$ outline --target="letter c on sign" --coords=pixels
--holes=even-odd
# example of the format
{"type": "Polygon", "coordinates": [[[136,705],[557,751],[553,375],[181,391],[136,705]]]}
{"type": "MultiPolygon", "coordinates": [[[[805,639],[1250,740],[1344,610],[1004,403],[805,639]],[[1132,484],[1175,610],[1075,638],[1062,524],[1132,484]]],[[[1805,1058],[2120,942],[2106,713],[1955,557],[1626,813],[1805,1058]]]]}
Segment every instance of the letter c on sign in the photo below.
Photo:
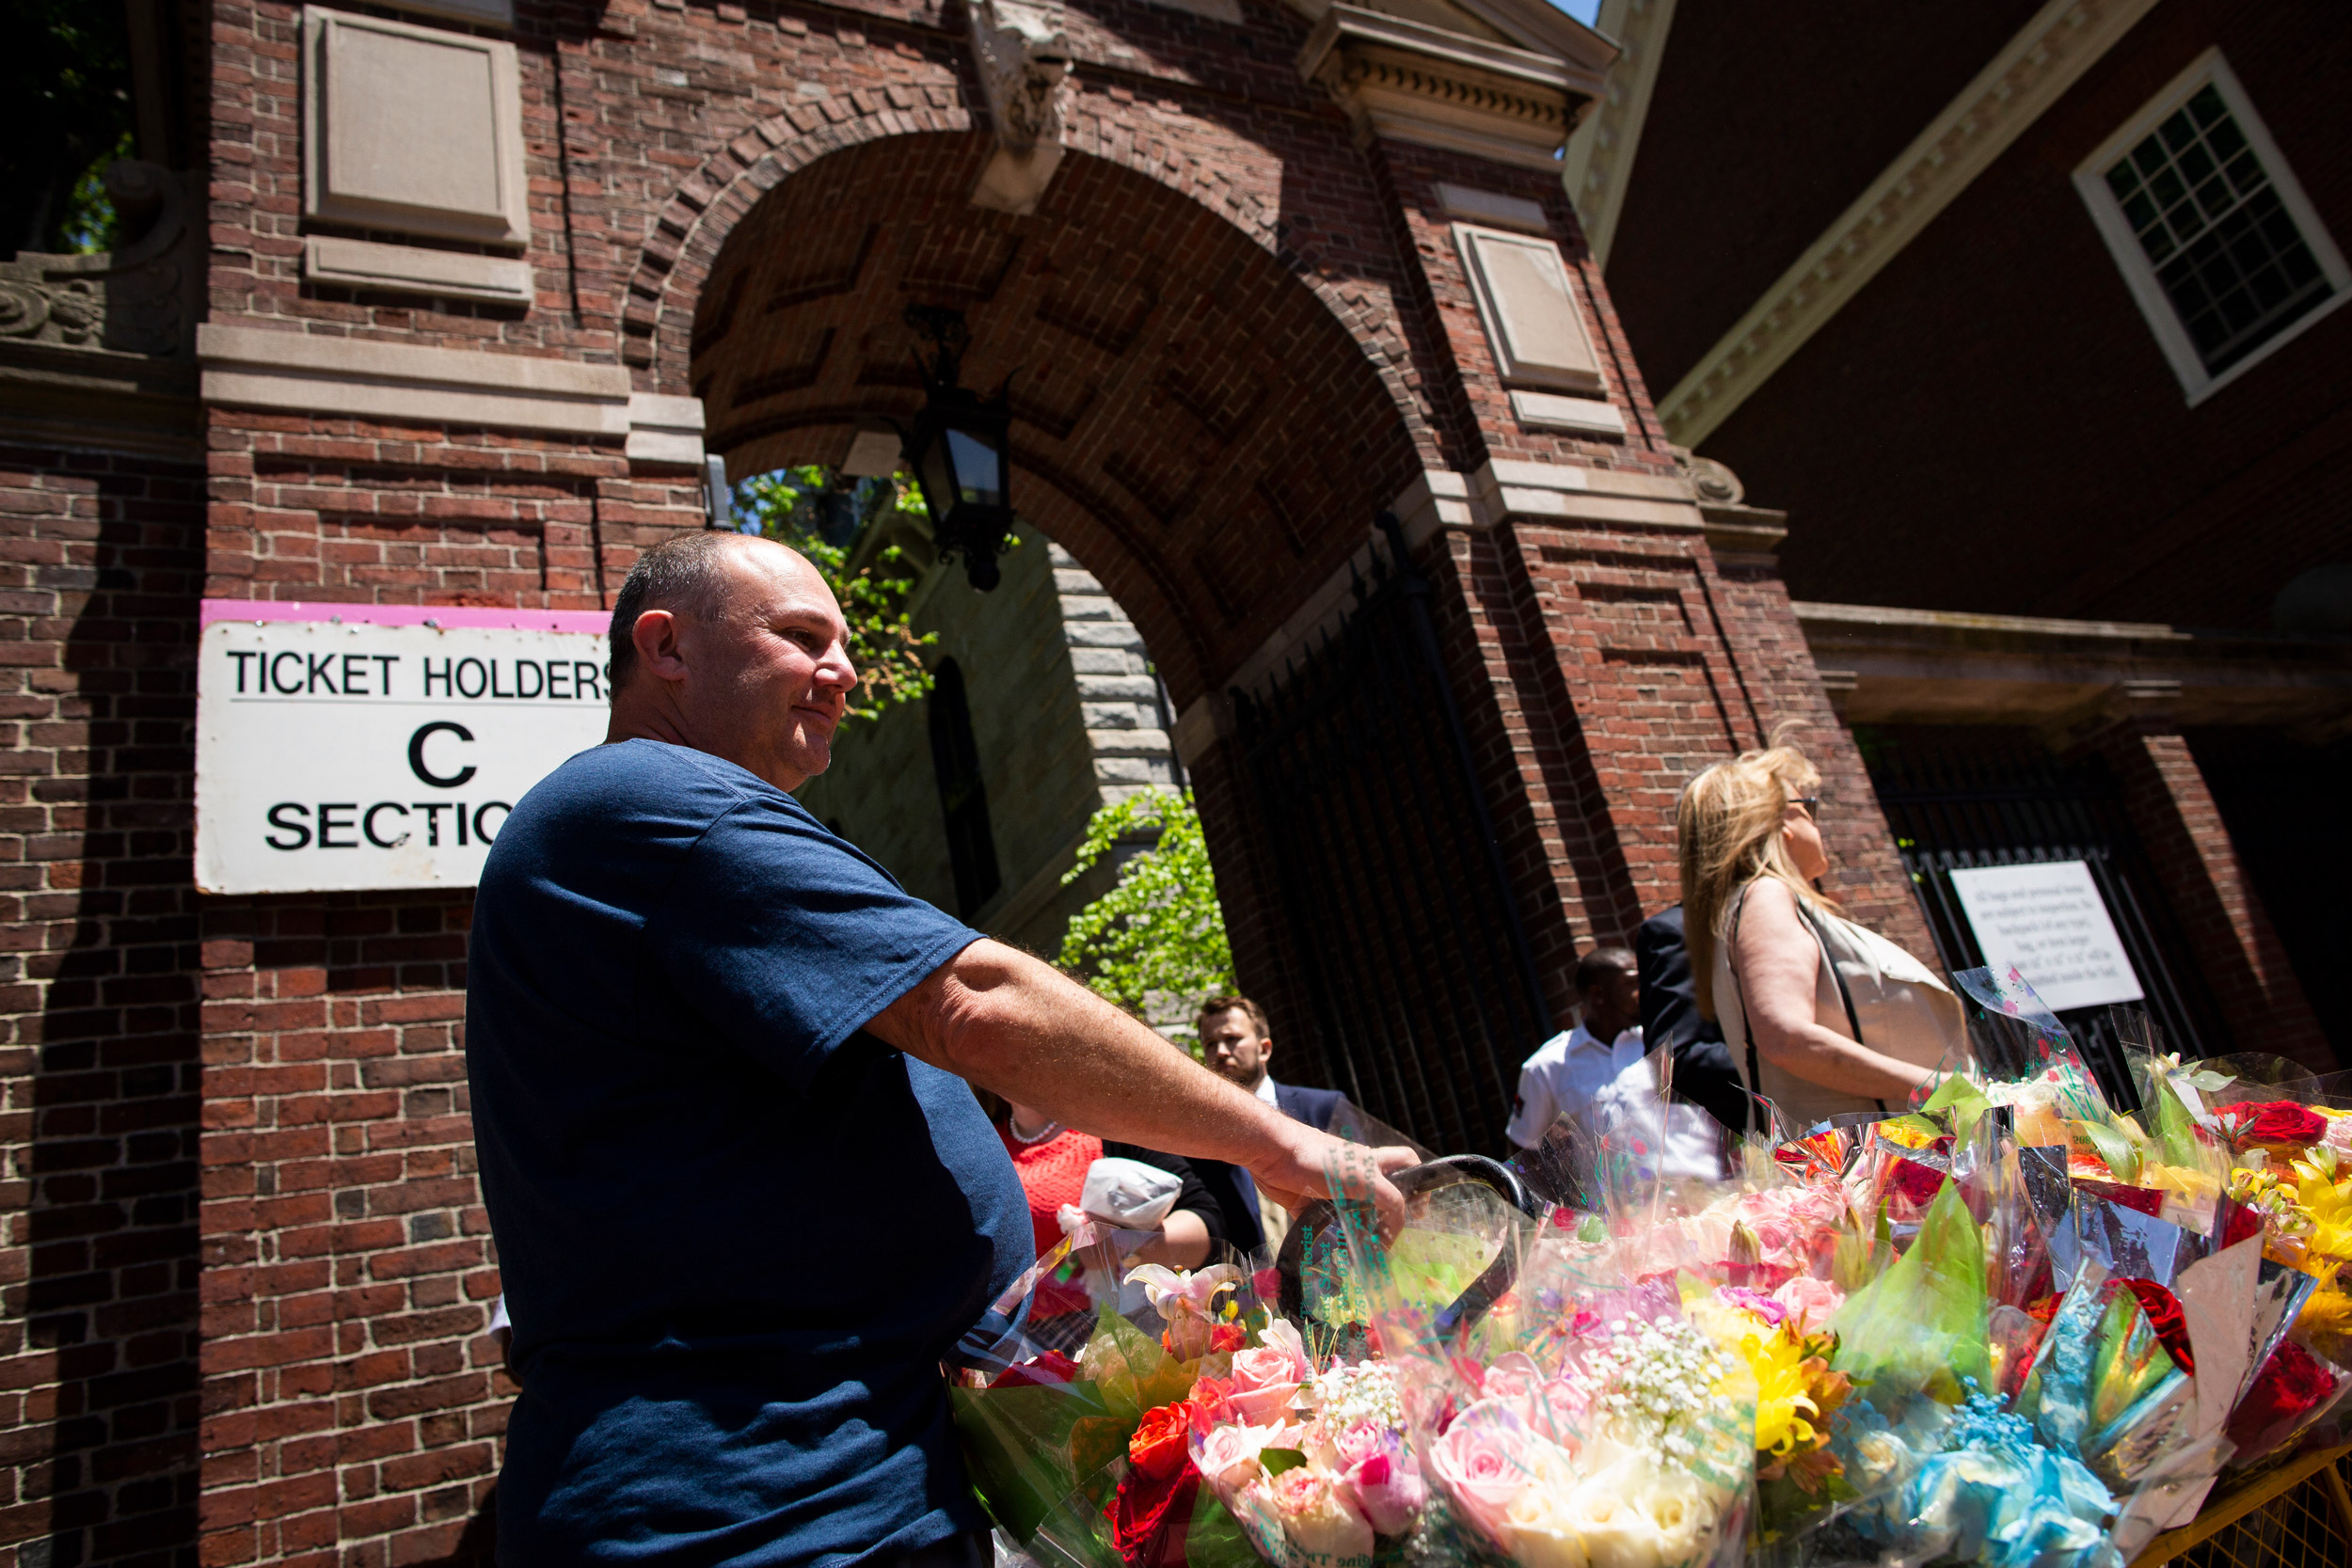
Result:
{"type": "Polygon", "coordinates": [[[437,732],[453,733],[461,741],[471,742],[474,738],[467,728],[453,721],[430,721],[414,732],[408,744],[407,758],[412,770],[421,781],[437,788],[453,788],[463,785],[475,776],[477,768],[468,764],[452,776],[437,775],[429,769],[424,759],[424,747],[427,740],[437,732]]]}

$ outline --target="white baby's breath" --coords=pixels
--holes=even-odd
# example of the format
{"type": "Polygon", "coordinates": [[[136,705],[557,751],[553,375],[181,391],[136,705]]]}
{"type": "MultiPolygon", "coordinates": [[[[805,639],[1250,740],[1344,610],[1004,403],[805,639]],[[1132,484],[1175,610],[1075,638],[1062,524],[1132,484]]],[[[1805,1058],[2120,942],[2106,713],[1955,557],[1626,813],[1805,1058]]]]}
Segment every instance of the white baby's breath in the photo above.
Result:
{"type": "Polygon", "coordinates": [[[1342,1429],[1359,1421],[1372,1421],[1391,1431],[1401,1431],[1406,1423],[1392,1367],[1387,1363],[1339,1364],[1311,1380],[1317,1408],[1327,1421],[1342,1429]]]}

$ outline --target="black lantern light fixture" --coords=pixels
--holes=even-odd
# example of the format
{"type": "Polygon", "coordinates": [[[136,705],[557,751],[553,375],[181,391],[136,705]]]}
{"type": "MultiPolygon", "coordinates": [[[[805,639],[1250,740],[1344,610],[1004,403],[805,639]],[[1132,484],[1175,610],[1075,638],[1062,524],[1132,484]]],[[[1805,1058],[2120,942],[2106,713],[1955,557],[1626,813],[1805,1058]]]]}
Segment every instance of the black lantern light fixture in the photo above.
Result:
{"type": "Polygon", "coordinates": [[[969,580],[977,591],[992,591],[1002,578],[996,557],[1009,547],[1014,518],[1009,498],[1009,417],[1003,388],[987,400],[959,385],[961,360],[970,344],[970,331],[961,311],[939,307],[909,306],[904,318],[907,325],[930,348],[929,356],[916,352],[928,396],[907,444],[907,455],[921,489],[942,561],[961,555],[969,580]]]}

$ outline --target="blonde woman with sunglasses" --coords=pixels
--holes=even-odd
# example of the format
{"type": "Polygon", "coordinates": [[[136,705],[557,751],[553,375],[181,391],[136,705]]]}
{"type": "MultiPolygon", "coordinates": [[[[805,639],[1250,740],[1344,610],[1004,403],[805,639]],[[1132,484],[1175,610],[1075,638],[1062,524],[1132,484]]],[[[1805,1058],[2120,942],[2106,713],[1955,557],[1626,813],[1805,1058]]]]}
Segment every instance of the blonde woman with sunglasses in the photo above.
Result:
{"type": "Polygon", "coordinates": [[[1899,945],[1842,917],[1818,883],[1831,869],[1820,829],[1820,773],[1795,745],[1782,744],[1710,767],[1691,781],[1677,806],[1678,852],[1692,974],[1701,1012],[1718,1021],[1748,1090],[1773,1102],[1786,1131],[1798,1131],[1832,1115],[1903,1107],[1915,1090],[1966,1064],[1968,1048],[1962,1005],[1928,967],[1899,945]]]}

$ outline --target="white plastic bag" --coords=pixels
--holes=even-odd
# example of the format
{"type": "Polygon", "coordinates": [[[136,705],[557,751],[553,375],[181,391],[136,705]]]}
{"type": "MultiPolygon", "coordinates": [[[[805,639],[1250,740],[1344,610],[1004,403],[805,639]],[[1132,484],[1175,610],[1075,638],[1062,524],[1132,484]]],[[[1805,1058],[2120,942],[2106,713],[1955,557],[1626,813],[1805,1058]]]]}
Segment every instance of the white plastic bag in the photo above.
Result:
{"type": "Polygon", "coordinates": [[[1081,1207],[1088,1215],[1127,1229],[1150,1230],[1158,1228],[1176,1204],[1182,1190],[1181,1179],[1170,1173],[1130,1159],[1104,1157],[1092,1162],[1085,1179],[1081,1207]]]}

